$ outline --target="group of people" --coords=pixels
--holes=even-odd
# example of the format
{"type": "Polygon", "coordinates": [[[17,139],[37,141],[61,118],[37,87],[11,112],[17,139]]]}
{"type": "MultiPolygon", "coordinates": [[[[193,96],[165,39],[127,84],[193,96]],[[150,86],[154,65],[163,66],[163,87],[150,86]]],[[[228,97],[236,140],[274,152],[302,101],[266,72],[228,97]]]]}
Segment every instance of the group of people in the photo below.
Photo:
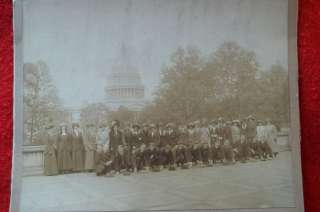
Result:
{"type": "Polygon", "coordinates": [[[277,130],[270,120],[257,122],[253,116],[250,116],[242,120],[225,121],[222,117],[205,124],[199,121],[192,122],[186,125],[177,125],[173,123],[163,124],[131,124],[121,125],[118,120],[113,121],[110,127],[103,123],[97,128],[92,124],[88,124],[82,131],[77,123],[72,124],[72,129],[69,134],[66,124],[61,125],[57,136],[53,135],[53,126],[48,126],[45,138],[44,169],[46,175],[52,175],[84,171],[95,172],[97,176],[112,176],[119,173],[129,175],[134,172],[149,171],[157,172],[166,169],[173,171],[177,169],[188,169],[195,166],[205,167],[212,166],[216,163],[231,164],[238,162],[246,163],[249,159],[264,160],[271,159],[277,156],[278,150],[276,141],[277,137],[277,130]]]}

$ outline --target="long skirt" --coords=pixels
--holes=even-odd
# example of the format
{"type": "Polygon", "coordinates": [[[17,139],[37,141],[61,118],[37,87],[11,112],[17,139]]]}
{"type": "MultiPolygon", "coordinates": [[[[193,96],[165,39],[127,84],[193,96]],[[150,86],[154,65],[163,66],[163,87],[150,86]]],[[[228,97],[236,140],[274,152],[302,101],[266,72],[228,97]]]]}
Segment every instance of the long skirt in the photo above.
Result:
{"type": "Polygon", "coordinates": [[[95,167],[95,151],[93,150],[87,150],[85,153],[85,170],[88,170],[89,171],[94,169],[95,167]]]}
{"type": "Polygon", "coordinates": [[[273,153],[278,152],[279,152],[279,146],[276,142],[276,139],[271,139],[273,138],[270,139],[269,138],[267,142],[271,149],[273,153]]]}
{"type": "Polygon", "coordinates": [[[56,175],[58,174],[58,170],[57,161],[55,153],[48,153],[44,155],[44,175],[50,176],[51,175],[56,175]]]}
{"type": "Polygon", "coordinates": [[[67,171],[71,171],[73,166],[72,158],[71,153],[72,152],[65,150],[61,150],[63,151],[58,151],[57,158],[58,164],[58,168],[60,172],[67,171]]]}
{"type": "Polygon", "coordinates": [[[80,150],[76,150],[78,151],[73,151],[72,154],[73,168],[72,170],[77,172],[85,170],[84,169],[84,151],[80,150]]]}

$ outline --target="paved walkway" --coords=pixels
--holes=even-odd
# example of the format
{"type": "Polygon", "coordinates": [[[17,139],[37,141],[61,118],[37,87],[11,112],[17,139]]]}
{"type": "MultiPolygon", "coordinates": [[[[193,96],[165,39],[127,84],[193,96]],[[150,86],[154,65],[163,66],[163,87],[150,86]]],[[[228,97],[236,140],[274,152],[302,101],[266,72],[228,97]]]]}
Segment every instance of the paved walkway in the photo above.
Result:
{"type": "Polygon", "coordinates": [[[45,209],[52,211],[70,210],[74,211],[107,210],[111,211],[120,210],[138,210],[144,209],[148,210],[189,209],[253,208],[276,207],[294,207],[293,194],[291,184],[291,175],[290,152],[284,152],[274,160],[254,162],[224,166],[220,165],[204,168],[195,168],[184,170],[134,174],[130,176],[102,177],[97,177],[93,174],[89,173],[70,174],[50,177],[45,176],[23,177],[21,211],[26,212],[45,211],[45,209]]]}

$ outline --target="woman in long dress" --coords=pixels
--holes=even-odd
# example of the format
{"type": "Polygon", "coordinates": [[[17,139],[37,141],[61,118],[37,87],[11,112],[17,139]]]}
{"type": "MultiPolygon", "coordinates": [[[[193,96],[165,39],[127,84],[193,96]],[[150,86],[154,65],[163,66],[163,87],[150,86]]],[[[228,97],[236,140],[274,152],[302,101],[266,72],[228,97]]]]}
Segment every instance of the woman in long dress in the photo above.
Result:
{"type": "Polygon", "coordinates": [[[67,173],[71,172],[72,168],[72,142],[71,137],[67,130],[67,125],[63,124],[62,124],[60,128],[60,130],[57,141],[57,154],[58,168],[60,173],[67,173]]]}
{"type": "Polygon", "coordinates": [[[79,124],[75,123],[72,126],[73,130],[72,135],[72,152],[73,170],[75,172],[79,172],[84,170],[84,165],[85,153],[84,148],[83,137],[81,132],[79,128],[79,124]]]}
{"type": "Polygon", "coordinates": [[[278,135],[277,128],[271,122],[270,120],[267,120],[266,130],[266,134],[267,142],[269,145],[271,149],[274,156],[275,158],[278,155],[279,151],[279,147],[277,143],[277,133],[278,135]]]}
{"type": "Polygon", "coordinates": [[[45,145],[44,156],[44,175],[50,176],[52,175],[56,175],[59,173],[58,171],[56,153],[56,149],[54,137],[52,133],[53,126],[49,126],[45,129],[47,130],[43,136],[43,141],[45,145]]]}
{"type": "Polygon", "coordinates": [[[110,129],[105,124],[101,124],[99,127],[96,137],[96,143],[97,151],[103,150],[103,148],[105,148],[109,149],[109,141],[110,143],[109,135],[110,129]]]}
{"type": "Polygon", "coordinates": [[[95,161],[96,143],[96,135],[94,125],[90,124],[86,126],[88,127],[87,128],[84,137],[85,156],[85,163],[84,167],[86,171],[93,171],[95,167],[95,161]]]}

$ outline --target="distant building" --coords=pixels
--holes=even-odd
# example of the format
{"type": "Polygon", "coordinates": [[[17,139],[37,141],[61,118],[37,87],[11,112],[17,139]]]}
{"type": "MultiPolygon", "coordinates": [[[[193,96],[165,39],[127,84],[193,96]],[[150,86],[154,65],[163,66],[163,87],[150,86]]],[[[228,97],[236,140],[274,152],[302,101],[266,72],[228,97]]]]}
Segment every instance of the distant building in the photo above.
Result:
{"type": "Polygon", "coordinates": [[[120,106],[124,106],[133,111],[140,111],[144,107],[145,103],[145,92],[141,77],[139,73],[132,67],[126,65],[122,65],[114,68],[112,72],[107,76],[107,83],[105,88],[106,98],[106,105],[112,110],[117,110],[120,106]]]}

